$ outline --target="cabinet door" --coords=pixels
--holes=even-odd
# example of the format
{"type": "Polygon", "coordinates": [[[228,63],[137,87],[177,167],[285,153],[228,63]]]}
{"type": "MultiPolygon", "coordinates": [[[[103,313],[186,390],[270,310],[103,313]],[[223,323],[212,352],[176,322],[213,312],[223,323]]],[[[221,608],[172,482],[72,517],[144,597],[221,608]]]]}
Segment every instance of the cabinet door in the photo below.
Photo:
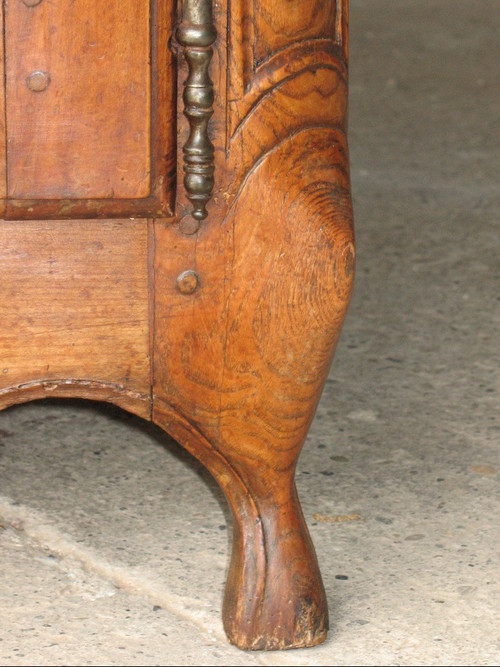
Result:
{"type": "Polygon", "coordinates": [[[172,0],[4,0],[5,38],[6,216],[11,218],[140,216],[171,214],[173,187],[166,174],[173,175],[173,118],[174,114],[172,65],[167,43],[172,21],[172,0]]]}

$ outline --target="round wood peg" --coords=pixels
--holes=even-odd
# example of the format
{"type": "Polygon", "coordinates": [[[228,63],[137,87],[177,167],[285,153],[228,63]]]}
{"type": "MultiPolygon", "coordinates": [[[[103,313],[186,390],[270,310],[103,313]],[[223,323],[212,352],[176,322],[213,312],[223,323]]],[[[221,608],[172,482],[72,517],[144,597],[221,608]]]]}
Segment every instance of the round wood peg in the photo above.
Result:
{"type": "Polygon", "coordinates": [[[176,286],[178,290],[181,294],[188,295],[192,294],[196,291],[199,286],[199,278],[196,272],[192,270],[187,270],[179,275],[176,281],[176,286]]]}
{"type": "Polygon", "coordinates": [[[43,71],[37,70],[28,75],[26,80],[26,84],[29,90],[33,92],[42,92],[47,89],[50,82],[50,77],[48,73],[43,71]]]}
{"type": "Polygon", "coordinates": [[[182,219],[179,224],[179,229],[183,235],[192,235],[196,233],[199,229],[200,225],[200,221],[190,215],[182,219]]]}
{"type": "Polygon", "coordinates": [[[42,0],[22,0],[23,3],[28,7],[34,7],[41,3],[42,0]]]}

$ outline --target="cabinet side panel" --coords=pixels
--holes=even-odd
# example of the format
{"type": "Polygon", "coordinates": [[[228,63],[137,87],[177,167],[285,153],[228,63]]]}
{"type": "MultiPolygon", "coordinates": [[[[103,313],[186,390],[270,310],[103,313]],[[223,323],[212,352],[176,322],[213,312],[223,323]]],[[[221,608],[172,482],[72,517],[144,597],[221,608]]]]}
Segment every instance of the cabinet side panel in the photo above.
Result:
{"type": "Polygon", "coordinates": [[[141,198],[150,195],[151,149],[151,51],[149,3],[135,0],[74,0],[61,3],[46,2],[30,7],[21,2],[8,3],[5,17],[8,157],[8,197],[30,199],[141,198]]]}
{"type": "Polygon", "coordinates": [[[0,229],[0,393],[32,383],[88,381],[105,384],[125,393],[149,396],[150,372],[149,354],[148,241],[143,221],[104,220],[97,223],[86,221],[11,221],[1,222],[0,229]]]}
{"type": "Polygon", "coordinates": [[[255,22],[255,38],[254,53],[255,59],[258,64],[271,56],[277,51],[302,40],[333,37],[336,23],[335,0],[296,0],[292,3],[288,0],[254,0],[255,22]]]}

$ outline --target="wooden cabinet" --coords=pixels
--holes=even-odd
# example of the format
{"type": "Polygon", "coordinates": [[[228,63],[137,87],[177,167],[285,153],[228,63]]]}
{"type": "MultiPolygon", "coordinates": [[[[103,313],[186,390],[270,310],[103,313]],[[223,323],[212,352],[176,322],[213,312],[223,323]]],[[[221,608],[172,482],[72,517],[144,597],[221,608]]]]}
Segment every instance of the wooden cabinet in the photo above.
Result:
{"type": "Polygon", "coordinates": [[[156,423],[199,459],[221,484],[234,513],[234,544],[223,609],[224,624],[230,641],[245,649],[271,649],[314,645],[325,639],[329,616],[321,577],[295,489],[294,470],[326,378],[349,301],[355,267],[346,131],[347,69],[347,3],[343,0],[219,0],[139,0],[5,0],[2,5],[4,86],[1,90],[0,179],[3,214],[0,224],[0,407],[52,395],[110,401],[156,423]]]}

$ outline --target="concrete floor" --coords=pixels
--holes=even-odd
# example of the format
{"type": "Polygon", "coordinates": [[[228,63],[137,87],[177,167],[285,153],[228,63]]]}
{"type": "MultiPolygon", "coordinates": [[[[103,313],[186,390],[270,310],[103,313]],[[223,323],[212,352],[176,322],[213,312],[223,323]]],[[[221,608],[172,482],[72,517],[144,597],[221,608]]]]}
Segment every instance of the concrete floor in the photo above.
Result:
{"type": "Polygon", "coordinates": [[[0,665],[500,665],[499,397],[500,385],[500,2],[496,0],[351,0],[351,89],[350,141],[358,252],[357,286],[332,371],[299,465],[297,482],[328,592],[332,629],[327,642],[318,648],[277,653],[245,653],[227,644],[221,627],[220,610],[230,539],[227,507],[218,490],[199,465],[155,428],[117,409],[83,402],[34,403],[6,410],[0,417],[0,665]],[[359,517],[332,523],[334,516],[359,517]]]}

